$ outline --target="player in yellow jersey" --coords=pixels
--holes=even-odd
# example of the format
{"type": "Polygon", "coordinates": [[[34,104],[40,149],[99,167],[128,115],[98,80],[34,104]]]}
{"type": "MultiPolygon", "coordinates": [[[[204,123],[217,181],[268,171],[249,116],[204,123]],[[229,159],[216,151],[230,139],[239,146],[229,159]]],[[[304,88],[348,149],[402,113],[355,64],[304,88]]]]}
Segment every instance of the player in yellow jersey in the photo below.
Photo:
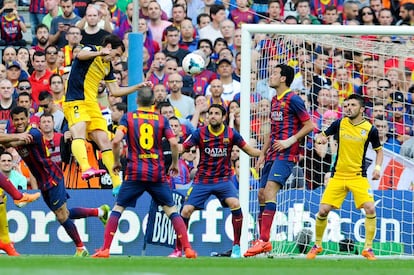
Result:
{"type": "Polygon", "coordinates": [[[73,154],[82,169],[82,179],[88,179],[94,176],[105,174],[106,170],[96,169],[92,168],[88,160],[85,142],[86,137],[93,140],[98,146],[102,153],[102,159],[104,164],[111,176],[115,195],[121,183],[119,175],[115,174],[112,170],[114,163],[112,148],[109,138],[106,121],[103,117],[101,111],[97,98],[99,82],[104,80],[108,89],[113,96],[124,96],[146,86],[152,87],[151,82],[145,82],[127,87],[119,87],[113,74],[112,61],[121,57],[125,50],[123,42],[115,35],[109,35],[103,38],[102,46],[87,45],[79,52],[74,60],[69,77],[65,101],[63,105],[64,114],[68,122],[73,141],[71,146],[73,154]]]}
{"type": "Polygon", "coordinates": [[[373,193],[367,178],[365,158],[368,143],[372,143],[372,148],[376,151],[375,168],[372,175],[372,180],[378,180],[380,176],[381,167],[383,159],[383,150],[379,139],[378,130],[367,120],[363,117],[364,107],[364,100],[360,95],[352,94],[345,100],[344,105],[345,117],[334,122],[323,132],[316,137],[316,142],[323,144],[328,142],[328,136],[333,135],[338,135],[338,148],[337,159],[332,171],[332,176],[322,197],[315,224],[316,237],[315,244],[307,255],[307,259],[314,259],[322,250],[322,239],[327,223],[327,216],[332,209],[340,208],[349,191],[353,193],[355,205],[358,209],[363,208],[366,214],[365,221],[365,244],[362,255],[369,260],[375,260],[376,258],[372,249],[372,245],[376,229],[376,214],[373,193]]]}

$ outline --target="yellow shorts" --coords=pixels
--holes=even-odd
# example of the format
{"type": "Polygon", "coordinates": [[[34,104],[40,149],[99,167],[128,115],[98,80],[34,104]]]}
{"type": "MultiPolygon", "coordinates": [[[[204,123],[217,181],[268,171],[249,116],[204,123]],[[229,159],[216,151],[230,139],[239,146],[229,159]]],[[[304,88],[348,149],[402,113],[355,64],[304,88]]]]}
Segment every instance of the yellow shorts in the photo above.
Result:
{"type": "Polygon", "coordinates": [[[64,115],[68,122],[69,127],[77,123],[82,122],[87,122],[87,132],[89,133],[94,130],[102,130],[108,133],[108,127],[107,122],[104,118],[98,103],[94,102],[79,100],[80,101],[72,101],[63,103],[63,107],[64,115]]]}
{"type": "Polygon", "coordinates": [[[342,179],[332,178],[330,179],[326,189],[323,194],[321,201],[321,204],[326,204],[331,205],[336,208],[340,208],[349,191],[353,194],[353,195],[356,208],[362,208],[363,204],[367,202],[374,202],[373,192],[367,178],[363,177],[358,178],[350,179],[342,179]]]}

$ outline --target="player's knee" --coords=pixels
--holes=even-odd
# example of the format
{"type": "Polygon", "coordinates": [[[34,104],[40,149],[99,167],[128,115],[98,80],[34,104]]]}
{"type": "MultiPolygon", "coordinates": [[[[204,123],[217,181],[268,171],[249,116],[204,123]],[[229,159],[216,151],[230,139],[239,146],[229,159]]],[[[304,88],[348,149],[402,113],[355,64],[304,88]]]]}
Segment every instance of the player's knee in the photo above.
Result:
{"type": "Polygon", "coordinates": [[[193,211],[192,207],[191,207],[187,205],[185,206],[184,207],[181,212],[181,216],[184,218],[190,218],[191,215],[193,211]]]}

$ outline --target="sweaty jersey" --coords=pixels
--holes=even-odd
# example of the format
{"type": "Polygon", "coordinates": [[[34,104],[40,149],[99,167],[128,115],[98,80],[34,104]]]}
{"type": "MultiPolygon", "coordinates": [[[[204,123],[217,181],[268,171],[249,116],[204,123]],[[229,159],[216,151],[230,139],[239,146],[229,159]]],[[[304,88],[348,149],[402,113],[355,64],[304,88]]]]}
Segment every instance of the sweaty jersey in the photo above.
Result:
{"type": "Polygon", "coordinates": [[[370,141],[374,150],[378,150],[382,148],[379,138],[377,129],[369,122],[365,120],[356,125],[352,124],[349,118],[345,117],[332,123],[327,130],[322,133],[327,136],[337,134],[338,138],[338,151],[336,161],[332,173],[333,176],[343,178],[349,178],[353,176],[361,176],[366,177],[366,170],[365,155],[370,141]]]}
{"type": "MultiPolygon", "coordinates": [[[[283,140],[287,139],[300,131],[304,122],[310,119],[309,113],[307,111],[303,100],[295,93],[289,89],[279,96],[273,96],[271,103],[271,111],[270,115],[271,125],[271,145],[277,140],[283,140]]],[[[300,153],[299,145],[298,141],[290,147],[277,153],[271,146],[267,154],[274,156],[273,160],[277,159],[281,160],[298,161],[298,157],[300,153]]]]}
{"type": "Polygon", "coordinates": [[[238,132],[227,126],[223,126],[219,134],[214,133],[210,130],[210,126],[206,126],[196,130],[190,137],[188,140],[183,143],[184,148],[187,150],[194,146],[198,146],[200,151],[200,159],[198,167],[198,171],[195,177],[194,182],[195,184],[200,183],[206,184],[222,182],[223,181],[229,181],[233,174],[231,164],[231,152],[233,145],[237,145],[240,148],[244,147],[246,143],[238,132]]]}
{"type": "Polygon", "coordinates": [[[126,140],[128,148],[127,165],[125,173],[127,180],[138,181],[160,182],[164,183],[167,182],[165,171],[165,164],[162,147],[162,137],[169,139],[175,137],[167,119],[163,116],[153,111],[149,108],[138,108],[137,111],[124,114],[118,127],[126,136],[126,140]]]}
{"type": "MultiPolygon", "coordinates": [[[[74,59],[68,81],[68,85],[65,100],[66,102],[78,100],[92,101],[96,102],[97,98],[99,84],[101,80],[105,80],[107,82],[115,82],[116,80],[113,74],[113,70],[111,62],[105,62],[101,56],[99,56],[86,60],[80,60],[77,58],[74,59]]],[[[84,49],[92,51],[99,51],[101,47],[89,45],[83,48],[84,49]]]]}
{"type": "Polygon", "coordinates": [[[19,154],[24,161],[35,178],[39,186],[40,190],[44,191],[48,190],[57,185],[63,180],[63,173],[60,167],[54,162],[50,156],[50,153],[45,144],[45,140],[41,132],[36,128],[30,128],[28,133],[33,137],[33,142],[30,144],[18,146],[16,149],[19,154]]]}

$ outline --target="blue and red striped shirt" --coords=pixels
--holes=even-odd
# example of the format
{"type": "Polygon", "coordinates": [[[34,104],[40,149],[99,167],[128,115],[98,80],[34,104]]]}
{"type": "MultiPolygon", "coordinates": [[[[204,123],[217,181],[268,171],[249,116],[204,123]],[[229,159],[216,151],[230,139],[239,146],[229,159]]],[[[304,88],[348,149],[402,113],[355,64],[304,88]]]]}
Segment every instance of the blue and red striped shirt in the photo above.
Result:
{"type": "Polygon", "coordinates": [[[175,137],[167,119],[163,116],[155,112],[149,108],[139,108],[134,112],[129,112],[122,117],[118,129],[122,130],[126,136],[126,140],[128,148],[128,154],[127,158],[128,162],[125,173],[127,180],[137,181],[158,182],[166,183],[165,165],[162,147],[162,139],[165,138],[169,139],[175,137]]]}
{"type": "Polygon", "coordinates": [[[222,131],[218,134],[213,133],[210,129],[210,126],[206,126],[198,129],[192,134],[188,140],[183,143],[185,150],[187,150],[194,146],[198,146],[200,153],[200,159],[198,167],[198,171],[193,182],[196,184],[212,184],[224,181],[229,181],[233,174],[231,163],[231,150],[234,144],[240,148],[244,147],[246,143],[239,133],[231,128],[223,125],[222,131]]]}
{"type": "MultiPolygon", "coordinates": [[[[302,127],[304,122],[310,119],[309,113],[307,111],[303,100],[295,93],[289,89],[282,94],[283,95],[273,97],[271,103],[271,111],[270,115],[271,125],[271,145],[277,140],[285,140],[297,133],[302,127]]],[[[281,160],[298,161],[298,157],[300,153],[299,143],[297,142],[285,150],[275,153],[271,147],[268,153],[274,154],[275,158],[281,160]]]]}
{"type": "Polygon", "coordinates": [[[61,182],[63,183],[63,173],[60,167],[53,161],[47,148],[45,143],[45,139],[39,129],[35,128],[29,128],[28,132],[33,138],[33,142],[30,144],[18,146],[16,149],[19,154],[26,164],[33,175],[37,181],[40,190],[46,191],[52,188],[57,185],[61,182]]]}

